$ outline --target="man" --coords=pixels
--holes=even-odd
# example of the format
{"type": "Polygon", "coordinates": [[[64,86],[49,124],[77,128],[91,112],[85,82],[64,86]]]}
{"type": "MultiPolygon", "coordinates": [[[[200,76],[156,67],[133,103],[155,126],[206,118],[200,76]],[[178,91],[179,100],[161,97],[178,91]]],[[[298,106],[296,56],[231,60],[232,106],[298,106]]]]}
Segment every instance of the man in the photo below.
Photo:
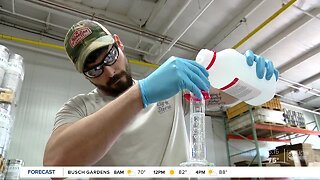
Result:
{"type": "MultiPolygon", "coordinates": [[[[55,166],[81,165],[86,166],[96,165],[111,166],[175,166],[187,160],[188,141],[182,105],[181,90],[188,89],[198,97],[202,96],[200,90],[209,91],[210,85],[207,79],[208,73],[205,69],[194,61],[184,59],[176,57],[171,57],[155,71],[146,78],[135,82],[130,75],[127,59],[123,52],[124,47],[117,35],[112,35],[107,29],[97,22],[89,20],[84,20],[73,25],[67,34],[64,42],[66,51],[78,71],[84,74],[86,78],[98,88],[89,93],[76,96],[63,105],[56,116],[54,130],[47,143],[44,158],[44,165],[55,166]]],[[[266,63],[264,59],[249,51],[245,54],[250,65],[255,61],[260,64],[257,74],[261,78],[270,79],[273,74],[278,75],[271,62],[266,63]],[[263,76],[266,69],[266,77],[263,76]]]]}

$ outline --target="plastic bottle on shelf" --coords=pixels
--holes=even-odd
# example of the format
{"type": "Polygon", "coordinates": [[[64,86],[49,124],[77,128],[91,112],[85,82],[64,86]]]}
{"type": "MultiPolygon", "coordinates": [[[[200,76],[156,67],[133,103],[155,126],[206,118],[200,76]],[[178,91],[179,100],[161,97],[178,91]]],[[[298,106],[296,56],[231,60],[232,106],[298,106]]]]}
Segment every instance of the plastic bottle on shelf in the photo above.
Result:
{"type": "Polygon", "coordinates": [[[11,114],[11,104],[9,103],[1,102],[0,105],[0,156],[6,158],[8,145],[9,142],[10,132],[12,124],[11,114]]]}
{"type": "Polygon", "coordinates": [[[17,54],[11,54],[8,61],[8,67],[5,73],[5,75],[2,83],[2,87],[10,89],[15,93],[17,94],[18,93],[17,91],[19,88],[19,86],[22,82],[24,78],[24,72],[23,61],[23,57],[17,54]]]}
{"type": "Polygon", "coordinates": [[[211,51],[206,49],[202,49],[198,54],[196,58],[196,62],[202,65],[208,70],[209,74],[209,80],[212,87],[219,89],[228,94],[234,97],[251,105],[256,106],[260,105],[270,100],[274,97],[276,89],[276,80],[274,74],[270,80],[266,80],[265,78],[259,79],[256,75],[256,62],[251,66],[248,65],[246,61],[246,57],[242,54],[233,49],[227,49],[217,52],[211,51]]]}
{"type": "Polygon", "coordinates": [[[10,54],[9,49],[4,46],[0,45],[0,86],[3,80],[6,69],[7,69],[9,56],[10,54]]]}

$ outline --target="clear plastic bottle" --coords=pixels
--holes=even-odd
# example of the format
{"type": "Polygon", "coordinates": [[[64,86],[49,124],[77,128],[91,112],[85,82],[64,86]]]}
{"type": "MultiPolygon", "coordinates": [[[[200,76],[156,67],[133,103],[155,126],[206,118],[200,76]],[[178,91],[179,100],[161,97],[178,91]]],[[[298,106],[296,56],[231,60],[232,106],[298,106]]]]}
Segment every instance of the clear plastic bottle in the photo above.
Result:
{"type": "Polygon", "coordinates": [[[195,61],[203,66],[208,70],[209,74],[209,80],[212,87],[219,89],[232,96],[251,105],[255,106],[260,105],[272,99],[274,96],[276,89],[276,80],[274,74],[269,81],[264,78],[260,79],[256,76],[256,63],[253,64],[253,66],[249,66],[246,61],[246,57],[242,54],[233,49],[227,49],[217,52],[211,51],[206,49],[202,49],[198,54],[195,61]]]}

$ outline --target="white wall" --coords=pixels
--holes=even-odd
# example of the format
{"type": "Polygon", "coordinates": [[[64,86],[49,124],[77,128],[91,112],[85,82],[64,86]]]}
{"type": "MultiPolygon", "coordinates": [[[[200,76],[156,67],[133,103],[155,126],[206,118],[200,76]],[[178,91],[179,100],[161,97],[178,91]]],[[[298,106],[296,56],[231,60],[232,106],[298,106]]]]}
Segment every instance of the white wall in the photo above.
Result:
{"type": "Polygon", "coordinates": [[[216,166],[228,166],[227,156],[226,143],[225,131],[224,124],[224,120],[221,118],[211,118],[211,121],[206,121],[207,125],[206,131],[207,131],[206,137],[207,141],[207,148],[208,146],[207,153],[208,159],[215,163],[216,166]]]}

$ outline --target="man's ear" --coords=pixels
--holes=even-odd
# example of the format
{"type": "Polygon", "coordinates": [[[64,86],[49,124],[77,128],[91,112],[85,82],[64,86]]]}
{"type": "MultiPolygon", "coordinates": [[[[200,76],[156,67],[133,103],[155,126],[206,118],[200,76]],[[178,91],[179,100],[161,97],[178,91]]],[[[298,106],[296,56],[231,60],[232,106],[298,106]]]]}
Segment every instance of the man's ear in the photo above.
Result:
{"type": "Polygon", "coordinates": [[[123,52],[124,50],[124,46],[120,39],[118,35],[114,34],[114,39],[118,46],[123,52]]]}

